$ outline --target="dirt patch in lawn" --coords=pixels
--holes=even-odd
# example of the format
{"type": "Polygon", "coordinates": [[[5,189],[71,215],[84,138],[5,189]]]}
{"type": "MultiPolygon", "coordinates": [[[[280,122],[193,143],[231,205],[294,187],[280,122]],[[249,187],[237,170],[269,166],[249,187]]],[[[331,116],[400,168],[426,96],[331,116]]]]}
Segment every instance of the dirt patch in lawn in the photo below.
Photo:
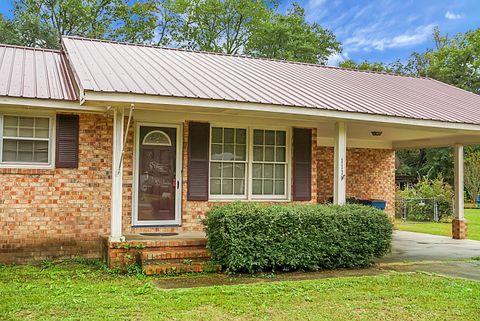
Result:
{"type": "Polygon", "coordinates": [[[288,281],[309,280],[327,278],[376,275],[387,273],[387,270],[376,267],[362,269],[348,269],[326,270],[311,272],[280,272],[268,274],[264,273],[251,275],[249,274],[241,274],[229,275],[220,273],[214,274],[209,274],[197,275],[191,274],[172,277],[162,277],[154,280],[154,285],[159,288],[165,289],[188,288],[216,286],[245,284],[258,283],[281,281],[288,281]]]}

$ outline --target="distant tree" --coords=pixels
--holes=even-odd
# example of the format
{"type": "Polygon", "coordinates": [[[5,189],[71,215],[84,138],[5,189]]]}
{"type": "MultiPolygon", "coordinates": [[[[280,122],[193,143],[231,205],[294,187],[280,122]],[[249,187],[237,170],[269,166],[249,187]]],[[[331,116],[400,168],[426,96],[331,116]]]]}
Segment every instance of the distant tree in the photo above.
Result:
{"type": "Polygon", "coordinates": [[[260,22],[246,45],[246,53],[254,56],[312,63],[326,63],[328,57],[334,53],[342,51],[341,45],[331,31],[323,28],[318,23],[308,23],[305,19],[305,10],[297,4],[293,4],[289,11],[284,15],[277,13],[273,13],[270,19],[266,19],[260,22]]]}
{"type": "Polygon", "coordinates": [[[472,153],[465,158],[465,165],[464,180],[465,188],[468,194],[475,203],[477,198],[480,192],[480,152],[477,151],[472,153]]]}
{"type": "Polygon", "coordinates": [[[366,61],[366,60],[360,63],[356,63],[353,59],[349,59],[340,63],[339,66],[343,68],[348,68],[352,69],[365,70],[379,72],[389,72],[388,66],[381,62],[370,62],[366,61]]]}

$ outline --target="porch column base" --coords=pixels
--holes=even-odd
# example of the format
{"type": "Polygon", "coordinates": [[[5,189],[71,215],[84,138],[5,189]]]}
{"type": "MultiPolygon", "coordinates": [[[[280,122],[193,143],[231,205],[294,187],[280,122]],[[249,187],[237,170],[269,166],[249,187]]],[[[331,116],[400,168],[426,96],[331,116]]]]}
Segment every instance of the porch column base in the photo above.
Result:
{"type": "Polygon", "coordinates": [[[468,225],[466,220],[462,219],[453,219],[452,222],[452,235],[453,239],[467,239],[468,237],[468,225]]]}
{"type": "Polygon", "coordinates": [[[109,236],[108,238],[108,242],[124,242],[125,240],[125,236],[109,236]]]}

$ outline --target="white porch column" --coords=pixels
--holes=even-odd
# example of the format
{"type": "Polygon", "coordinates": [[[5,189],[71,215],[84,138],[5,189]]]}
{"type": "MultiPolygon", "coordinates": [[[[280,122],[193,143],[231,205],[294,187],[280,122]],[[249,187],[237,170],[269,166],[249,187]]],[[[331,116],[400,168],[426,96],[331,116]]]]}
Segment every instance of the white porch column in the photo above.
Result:
{"type": "Polygon", "coordinates": [[[334,160],[334,185],[333,200],[334,204],[338,204],[341,205],[346,203],[346,136],[346,122],[337,122],[335,125],[335,129],[334,160]]]}
{"type": "Polygon", "coordinates": [[[464,217],[464,150],[463,145],[459,144],[455,144],[454,147],[454,213],[454,217],[452,223],[452,234],[453,238],[458,239],[463,239],[467,238],[467,223],[464,217]]]}
{"type": "Polygon", "coordinates": [[[454,179],[455,201],[454,205],[455,209],[454,218],[462,220],[464,219],[464,152],[463,145],[457,144],[454,147],[454,179]]]}
{"type": "Polygon", "coordinates": [[[114,111],[113,128],[113,145],[112,178],[111,217],[111,235],[110,237],[111,241],[121,241],[122,237],[122,205],[123,165],[120,164],[122,151],[124,130],[124,115],[123,108],[115,107],[114,111]]]}

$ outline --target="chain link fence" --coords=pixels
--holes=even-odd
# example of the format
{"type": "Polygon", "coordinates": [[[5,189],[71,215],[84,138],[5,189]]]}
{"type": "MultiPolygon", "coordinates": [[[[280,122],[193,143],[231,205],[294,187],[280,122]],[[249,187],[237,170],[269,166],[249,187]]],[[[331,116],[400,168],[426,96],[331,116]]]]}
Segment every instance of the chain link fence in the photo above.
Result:
{"type": "Polygon", "coordinates": [[[436,222],[447,221],[452,217],[453,211],[453,200],[448,200],[444,198],[396,198],[396,207],[395,214],[396,218],[403,220],[425,222],[432,221],[436,222]]]}

